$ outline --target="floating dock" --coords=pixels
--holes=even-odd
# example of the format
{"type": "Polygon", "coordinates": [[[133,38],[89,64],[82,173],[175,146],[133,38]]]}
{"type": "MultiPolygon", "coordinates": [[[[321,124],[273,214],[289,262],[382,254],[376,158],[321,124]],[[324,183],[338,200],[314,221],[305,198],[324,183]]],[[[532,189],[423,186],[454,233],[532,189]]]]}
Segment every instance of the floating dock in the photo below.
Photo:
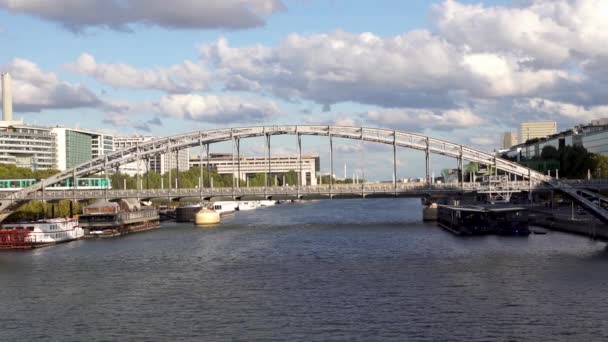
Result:
{"type": "Polygon", "coordinates": [[[461,206],[457,206],[439,205],[437,222],[443,228],[457,235],[488,235],[492,234],[499,235],[526,236],[530,234],[528,223],[528,209],[521,207],[497,206],[477,206],[473,205],[461,206]]]}

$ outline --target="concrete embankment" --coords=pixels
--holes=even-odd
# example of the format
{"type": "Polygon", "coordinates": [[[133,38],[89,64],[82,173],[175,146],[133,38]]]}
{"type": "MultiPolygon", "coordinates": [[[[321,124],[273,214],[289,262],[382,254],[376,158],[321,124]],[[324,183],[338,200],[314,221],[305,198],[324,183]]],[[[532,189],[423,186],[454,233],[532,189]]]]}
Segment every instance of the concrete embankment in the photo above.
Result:
{"type": "Polygon", "coordinates": [[[608,227],[594,218],[583,218],[575,217],[573,218],[562,215],[551,214],[551,213],[541,210],[531,210],[530,219],[530,224],[553,230],[565,232],[589,237],[595,239],[608,241],[608,227]]]}

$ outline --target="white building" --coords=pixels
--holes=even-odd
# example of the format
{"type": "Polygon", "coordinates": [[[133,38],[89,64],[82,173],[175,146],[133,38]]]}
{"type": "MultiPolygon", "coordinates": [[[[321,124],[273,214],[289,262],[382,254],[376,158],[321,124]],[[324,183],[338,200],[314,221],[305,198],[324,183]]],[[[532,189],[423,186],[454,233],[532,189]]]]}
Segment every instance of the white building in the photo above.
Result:
{"type": "MultiPolygon", "coordinates": [[[[133,176],[137,174],[143,174],[147,171],[153,171],[160,174],[163,174],[169,171],[169,169],[179,169],[179,171],[185,171],[189,170],[189,158],[190,156],[189,149],[185,149],[177,152],[170,152],[152,157],[147,160],[142,160],[138,162],[134,162],[120,166],[120,172],[133,176]]],[[[127,137],[114,137],[114,147],[116,151],[126,148],[136,146],[141,143],[157,139],[157,137],[147,136],[131,136],[127,137]]]]}
{"type": "Polygon", "coordinates": [[[89,130],[67,128],[65,127],[55,127],[50,130],[56,135],[56,150],[57,168],[62,171],[69,169],[83,163],[111,152],[114,150],[113,141],[113,136],[106,134],[89,130]]]}
{"type": "Polygon", "coordinates": [[[20,121],[0,121],[0,163],[5,164],[10,164],[34,170],[40,170],[53,169],[57,168],[56,157],[56,136],[52,133],[50,128],[27,125],[20,121]]]}
{"type": "Polygon", "coordinates": [[[518,144],[518,139],[517,132],[504,132],[503,135],[503,149],[509,149],[513,146],[518,144]]]}
{"type": "MultiPolygon", "coordinates": [[[[198,156],[193,156],[190,160],[190,167],[198,167],[202,164],[203,167],[207,167],[207,164],[218,172],[218,174],[231,174],[245,181],[248,176],[265,173],[269,170],[268,158],[264,157],[252,157],[240,156],[240,174],[239,171],[239,156],[234,155],[234,161],[231,153],[225,154],[211,153],[208,161],[204,155],[202,159],[198,156]]],[[[297,156],[278,156],[270,158],[270,173],[271,177],[285,174],[291,171],[299,172],[300,168],[297,156]]],[[[301,166],[302,170],[301,177],[303,185],[317,185],[317,174],[320,168],[320,161],[319,156],[307,155],[301,157],[301,166]]]]}

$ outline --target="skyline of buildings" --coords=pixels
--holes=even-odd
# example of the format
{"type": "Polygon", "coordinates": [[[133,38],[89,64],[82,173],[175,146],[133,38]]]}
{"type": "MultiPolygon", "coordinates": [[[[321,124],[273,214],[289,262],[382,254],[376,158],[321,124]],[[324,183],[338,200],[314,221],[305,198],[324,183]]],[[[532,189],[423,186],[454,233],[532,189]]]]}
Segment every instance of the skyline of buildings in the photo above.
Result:
{"type": "Polygon", "coordinates": [[[267,157],[250,157],[242,155],[238,156],[231,153],[211,153],[208,160],[205,156],[195,155],[194,154],[190,160],[190,167],[209,166],[216,170],[218,174],[231,174],[236,178],[247,181],[250,176],[264,173],[270,169],[270,176],[275,176],[284,175],[290,171],[294,171],[299,174],[300,166],[302,171],[299,176],[301,180],[302,185],[317,185],[317,175],[320,170],[320,157],[315,155],[302,155],[301,162],[301,166],[298,162],[298,156],[271,156],[269,160],[267,157]],[[239,156],[240,158],[240,171],[239,168],[239,156]]]}
{"type": "MultiPolygon", "coordinates": [[[[163,174],[171,169],[177,169],[180,171],[185,171],[189,170],[190,156],[190,149],[183,149],[176,152],[172,151],[152,157],[147,160],[142,160],[123,165],[119,167],[120,172],[131,176],[144,174],[147,171],[153,171],[160,174],[163,174]]],[[[148,136],[123,136],[121,137],[114,137],[114,149],[117,150],[137,146],[137,144],[153,140],[160,137],[148,136]]]]}
{"type": "Polygon", "coordinates": [[[522,159],[528,159],[540,157],[544,147],[551,146],[557,149],[567,146],[580,146],[585,148],[588,152],[600,154],[608,157],[608,118],[595,120],[588,124],[575,126],[575,127],[550,135],[521,143],[512,147],[504,152],[509,158],[522,159]]]}

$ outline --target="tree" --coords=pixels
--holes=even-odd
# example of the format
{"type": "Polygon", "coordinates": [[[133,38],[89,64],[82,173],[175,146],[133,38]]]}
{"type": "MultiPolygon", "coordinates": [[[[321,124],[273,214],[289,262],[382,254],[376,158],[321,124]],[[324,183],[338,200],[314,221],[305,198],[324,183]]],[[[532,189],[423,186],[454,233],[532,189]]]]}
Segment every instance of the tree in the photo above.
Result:
{"type": "Polygon", "coordinates": [[[541,152],[541,158],[547,160],[559,160],[560,158],[560,152],[553,146],[548,145],[544,147],[543,148],[541,152]]]}
{"type": "Polygon", "coordinates": [[[570,178],[586,178],[587,170],[592,168],[592,163],[591,156],[584,147],[576,145],[578,146],[564,146],[560,151],[560,156],[559,160],[560,164],[560,174],[565,177],[570,178]]]}
{"type": "Polygon", "coordinates": [[[297,173],[293,170],[291,170],[285,174],[285,179],[286,185],[294,186],[298,184],[298,177],[297,173]]]}
{"type": "Polygon", "coordinates": [[[590,169],[592,173],[595,177],[602,178],[608,178],[608,157],[600,154],[593,154],[591,157],[591,167],[590,169]]]}

